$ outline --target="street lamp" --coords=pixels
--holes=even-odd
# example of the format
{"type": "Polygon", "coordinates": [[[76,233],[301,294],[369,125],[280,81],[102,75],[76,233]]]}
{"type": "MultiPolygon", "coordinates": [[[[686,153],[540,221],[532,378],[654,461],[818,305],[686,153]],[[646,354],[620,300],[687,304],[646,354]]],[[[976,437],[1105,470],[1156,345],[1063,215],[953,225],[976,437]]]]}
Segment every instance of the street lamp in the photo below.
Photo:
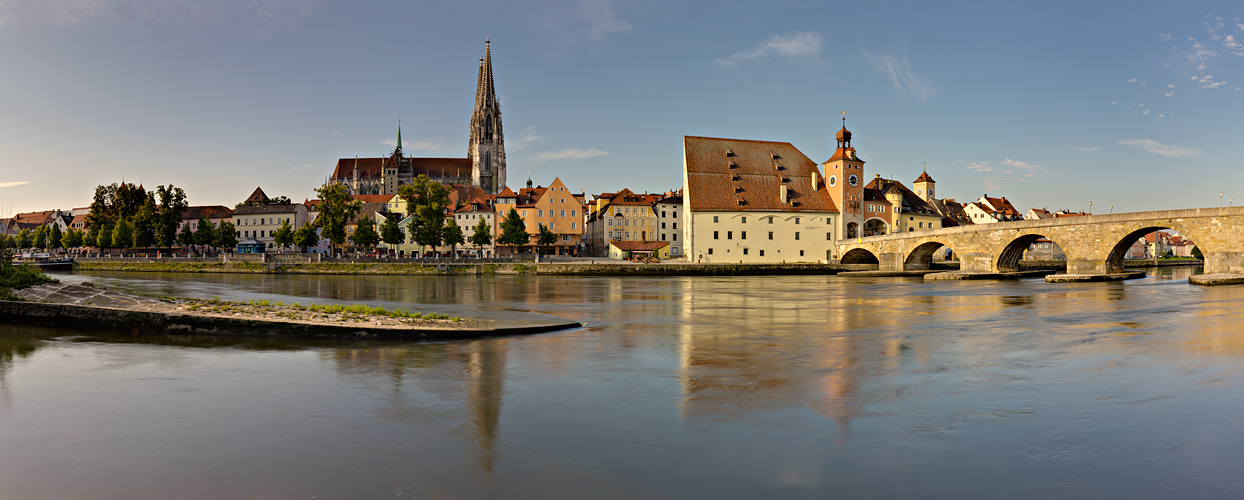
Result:
{"type": "Polygon", "coordinates": [[[1222,208],[1222,200],[1223,194],[1224,193],[1220,192],[1220,208],[1222,208]]]}
{"type": "Polygon", "coordinates": [[[1111,215],[1113,212],[1113,206],[1110,206],[1109,208],[1110,210],[1111,215]]]}
{"type": "Polygon", "coordinates": [[[1091,201],[1088,203],[1089,207],[1089,214],[1093,213],[1092,212],[1091,209],[1093,202],[1091,201]]]}

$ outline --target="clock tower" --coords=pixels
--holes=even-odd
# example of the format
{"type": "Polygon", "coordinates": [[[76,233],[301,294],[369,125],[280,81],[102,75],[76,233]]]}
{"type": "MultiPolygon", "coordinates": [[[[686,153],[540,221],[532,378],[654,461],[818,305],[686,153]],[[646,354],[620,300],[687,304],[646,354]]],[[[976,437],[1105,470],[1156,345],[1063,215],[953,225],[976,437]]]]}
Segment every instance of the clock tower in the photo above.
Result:
{"type": "Polygon", "coordinates": [[[837,147],[832,157],[822,164],[825,173],[827,190],[840,212],[839,227],[835,228],[836,239],[850,239],[860,237],[865,218],[863,201],[864,183],[863,160],[859,159],[855,150],[851,145],[852,133],[845,128],[845,114],[844,112],[843,126],[836,136],[837,147]]]}

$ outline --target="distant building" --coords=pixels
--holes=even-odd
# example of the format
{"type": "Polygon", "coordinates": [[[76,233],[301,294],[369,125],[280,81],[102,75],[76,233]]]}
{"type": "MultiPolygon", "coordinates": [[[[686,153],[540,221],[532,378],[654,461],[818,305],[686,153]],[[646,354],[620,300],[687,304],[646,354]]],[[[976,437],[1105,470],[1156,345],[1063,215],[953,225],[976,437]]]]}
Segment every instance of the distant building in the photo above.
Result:
{"type": "Polygon", "coordinates": [[[638,194],[626,188],[614,193],[603,193],[595,197],[592,204],[587,207],[588,213],[585,234],[589,255],[601,257],[609,255],[611,251],[608,242],[630,241],[635,242],[661,241],[658,214],[655,210],[654,204],[665,196],[659,195],[638,194]]]}
{"type": "MultiPolygon", "coordinates": [[[[864,236],[894,232],[907,232],[942,228],[942,216],[935,207],[919,195],[898,181],[884,179],[877,175],[865,188],[865,212],[870,217],[864,228],[864,236]]],[[[926,173],[916,180],[921,185],[920,192],[932,192],[932,179],[926,173]]]]}
{"type": "MultiPolygon", "coordinates": [[[[525,223],[527,232],[530,236],[529,244],[515,248],[504,245],[498,246],[498,251],[508,252],[513,251],[523,252],[534,250],[538,241],[539,225],[543,224],[558,236],[556,243],[547,247],[555,255],[580,255],[582,239],[584,234],[583,213],[585,206],[584,195],[575,193],[567,188],[559,178],[555,178],[549,187],[537,186],[533,188],[531,180],[527,180],[527,187],[521,189],[516,193],[507,187],[495,197],[494,207],[498,226],[504,221],[510,209],[516,210],[525,223]]],[[[502,231],[498,227],[497,235],[502,231]]]]}
{"type": "Polygon", "coordinates": [[[181,215],[182,224],[178,227],[176,231],[179,235],[183,228],[188,224],[192,232],[198,230],[199,221],[203,218],[207,218],[213,225],[213,227],[219,227],[221,223],[232,220],[233,210],[226,207],[217,205],[219,206],[199,206],[189,207],[181,215]]]}
{"type": "Polygon", "coordinates": [[[653,258],[663,260],[671,258],[670,248],[672,243],[665,241],[609,241],[608,258],[623,260],[641,258],[653,258]]]}
{"type": "Polygon", "coordinates": [[[297,230],[312,219],[305,204],[287,204],[245,205],[237,208],[232,214],[231,220],[235,227],[239,240],[253,239],[270,249],[275,247],[273,237],[274,232],[282,227],[284,222],[288,222],[293,230],[297,230]]]}
{"type": "Polygon", "coordinates": [[[682,246],[685,241],[680,228],[681,220],[680,214],[683,210],[684,203],[681,189],[675,192],[666,193],[664,197],[656,202],[654,210],[659,226],[660,237],[658,241],[669,241],[669,258],[678,258],[683,257],[682,246]]]}
{"type": "Polygon", "coordinates": [[[975,202],[964,204],[964,211],[968,216],[972,223],[977,224],[993,223],[1011,221],[1022,220],[1024,216],[1017,211],[1014,207],[1005,197],[995,198],[984,195],[975,202]]]}
{"type": "Polygon", "coordinates": [[[368,195],[397,194],[400,186],[411,183],[418,175],[425,175],[437,182],[447,185],[465,184],[478,186],[489,194],[498,193],[506,187],[506,160],[499,102],[496,95],[490,51],[490,44],[486,41],[485,55],[480,61],[474,110],[470,118],[468,153],[467,158],[429,158],[409,157],[404,154],[399,124],[396,147],[387,157],[359,158],[345,158],[339,159],[329,181],[344,184],[352,195],[368,195]]]}

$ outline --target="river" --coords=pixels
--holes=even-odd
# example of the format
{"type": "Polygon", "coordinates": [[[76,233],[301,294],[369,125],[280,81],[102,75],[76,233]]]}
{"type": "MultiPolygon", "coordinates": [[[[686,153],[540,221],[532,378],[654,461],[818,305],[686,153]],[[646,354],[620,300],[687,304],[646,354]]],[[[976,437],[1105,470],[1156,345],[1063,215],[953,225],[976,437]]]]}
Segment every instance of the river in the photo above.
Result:
{"type": "Polygon", "coordinates": [[[63,278],[139,293],[310,303],[355,302],[467,316],[510,317],[543,312],[583,322],[588,326],[565,332],[464,342],[349,345],[111,333],[0,325],[0,499],[439,498],[621,499],[626,498],[1224,498],[1244,495],[1244,286],[1203,288],[1187,284],[1188,268],[1162,268],[1149,278],[1121,283],[1047,284],[1043,280],[930,282],[909,278],[843,278],[832,276],[714,277],[442,277],[99,273],[67,275],[63,278]]]}

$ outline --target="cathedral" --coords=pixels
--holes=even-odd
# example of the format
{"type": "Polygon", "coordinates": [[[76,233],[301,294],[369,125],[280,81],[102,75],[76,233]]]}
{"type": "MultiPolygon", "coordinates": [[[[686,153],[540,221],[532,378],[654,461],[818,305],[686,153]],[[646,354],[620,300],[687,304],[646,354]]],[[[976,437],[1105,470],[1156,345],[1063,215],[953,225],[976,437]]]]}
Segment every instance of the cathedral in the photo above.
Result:
{"type": "Polygon", "coordinates": [[[400,186],[410,183],[419,175],[425,175],[442,184],[475,185],[490,194],[495,194],[506,188],[506,163],[500,110],[495,91],[490,51],[490,42],[486,41],[485,55],[480,61],[475,104],[470,121],[468,152],[466,158],[432,158],[410,157],[403,155],[400,124],[395,149],[388,157],[370,158],[340,158],[329,181],[346,185],[351,195],[397,194],[400,186]]]}

